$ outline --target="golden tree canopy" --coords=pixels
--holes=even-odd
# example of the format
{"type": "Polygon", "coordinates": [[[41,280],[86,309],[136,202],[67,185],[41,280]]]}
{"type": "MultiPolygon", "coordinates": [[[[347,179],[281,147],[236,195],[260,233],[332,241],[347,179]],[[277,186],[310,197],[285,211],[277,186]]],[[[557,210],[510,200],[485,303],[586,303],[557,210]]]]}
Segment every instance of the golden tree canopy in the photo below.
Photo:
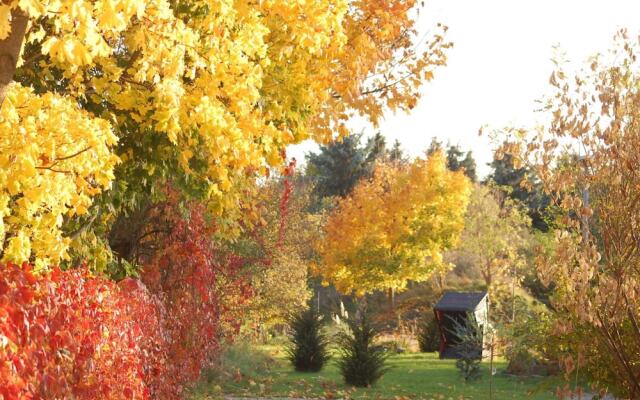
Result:
{"type": "MultiPolygon", "coordinates": [[[[419,84],[432,78],[434,68],[445,63],[444,51],[449,45],[438,31],[420,52],[415,45],[415,1],[356,1],[338,0],[304,1],[273,0],[259,1],[197,0],[182,2],[166,0],[12,0],[0,4],[0,183],[0,258],[6,260],[38,259],[42,265],[65,258],[67,242],[60,228],[63,220],[86,212],[94,195],[110,186],[116,164],[137,157],[134,152],[115,147],[116,142],[141,143],[146,136],[163,135],[169,143],[153,150],[160,155],[173,150],[185,175],[194,174],[194,165],[205,159],[198,171],[212,211],[230,223],[251,215],[252,182],[270,167],[281,167],[285,145],[311,138],[323,142],[348,133],[344,123],[353,115],[363,115],[376,124],[385,110],[410,109],[419,98],[419,84]],[[35,197],[32,191],[49,192],[35,197]]],[[[151,176],[158,165],[150,163],[145,166],[151,176]]],[[[238,235],[239,225],[230,230],[230,235],[238,235]]]]}
{"type": "Polygon", "coordinates": [[[429,278],[433,273],[446,267],[442,259],[442,252],[456,244],[464,227],[464,217],[472,186],[462,172],[452,172],[447,169],[444,155],[437,151],[427,159],[419,158],[407,165],[378,164],[371,180],[362,180],[354,189],[351,195],[340,201],[334,214],[330,215],[319,250],[324,262],[314,270],[336,286],[338,290],[345,293],[354,292],[361,294],[387,288],[403,289],[408,281],[423,281],[429,278]]]}

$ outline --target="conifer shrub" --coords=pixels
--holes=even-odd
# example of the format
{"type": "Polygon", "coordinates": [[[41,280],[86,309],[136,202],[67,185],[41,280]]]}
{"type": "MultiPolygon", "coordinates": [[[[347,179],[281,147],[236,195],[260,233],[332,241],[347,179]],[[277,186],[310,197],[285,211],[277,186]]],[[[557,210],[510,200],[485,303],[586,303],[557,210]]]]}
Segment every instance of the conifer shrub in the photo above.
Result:
{"type": "Polygon", "coordinates": [[[383,346],[374,343],[379,333],[378,329],[372,324],[369,317],[365,311],[353,319],[348,320],[349,332],[342,332],[339,336],[339,341],[341,358],[337,362],[340,371],[344,379],[346,384],[358,387],[367,387],[372,385],[383,376],[388,369],[385,365],[389,353],[387,353],[383,346]]]}
{"type": "Polygon", "coordinates": [[[458,339],[458,342],[454,347],[457,357],[456,366],[465,382],[466,383],[479,379],[481,375],[480,363],[482,359],[483,342],[482,341],[482,332],[475,319],[472,315],[468,315],[465,321],[459,321],[453,318],[454,332],[458,339]]]}
{"type": "Polygon", "coordinates": [[[424,353],[431,352],[439,351],[440,337],[439,329],[437,323],[432,314],[430,317],[425,317],[422,322],[419,329],[418,336],[418,342],[420,351],[424,353]]]}
{"type": "Polygon", "coordinates": [[[286,350],[289,359],[296,371],[303,372],[319,372],[330,358],[328,347],[329,342],[326,335],[323,331],[325,322],[312,306],[310,308],[293,316],[290,320],[289,324],[292,330],[291,341],[286,350]]]}

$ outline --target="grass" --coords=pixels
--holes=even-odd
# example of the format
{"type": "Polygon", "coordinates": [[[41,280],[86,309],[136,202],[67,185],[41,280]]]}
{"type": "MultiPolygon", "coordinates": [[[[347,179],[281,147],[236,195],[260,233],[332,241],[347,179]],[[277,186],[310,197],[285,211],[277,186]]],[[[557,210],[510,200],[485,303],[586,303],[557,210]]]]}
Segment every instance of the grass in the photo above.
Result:
{"type": "MultiPolygon", "coordinates": [[[[345,386],[337,368],[332,361],[320,373],[305,373],[295,372],[285,358],[284,349],[280,346],[259,346],[253,349],[245,345],[243,349],[235,350],[225,356],[221,367],[204,378],[194,390],[192,400],[200,400],[221,398],[222,394],[243,397],[261,396],[266,397],[298,397],[311,398],[392,399],[396,400],[415,399],[459,400],[464,399],[490,399],[489,392],[490,383],[488,363],[483,363],[483,375],[480,380],[467,384],[463,382],[452,360],[438,360],[436,353],[413,353],[394,355],[388,361],[392,368],[377,384],[370,388],[353,388],[345,386]]],[[[546,399],[555,398],[554,393],[559,381],[554,378],[517,378],[506,376],[499,372],[505,368],[505,363],[501,361],[494,364],[498,372],[493,377],[493,399],[546,399]]]]}

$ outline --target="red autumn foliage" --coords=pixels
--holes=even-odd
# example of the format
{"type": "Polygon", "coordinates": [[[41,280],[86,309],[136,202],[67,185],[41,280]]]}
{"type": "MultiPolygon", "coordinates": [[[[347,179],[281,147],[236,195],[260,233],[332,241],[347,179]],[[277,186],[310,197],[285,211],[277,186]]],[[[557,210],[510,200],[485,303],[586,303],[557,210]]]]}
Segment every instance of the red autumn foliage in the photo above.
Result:
{"type": "MultiPolygon", "coordinates": [[[[140,279],[127,278],[117,283],[106,278],[94,276],[85,268],[63,271],[56,267],[46,273],[34,275],[29,264],[18,266],[14,264],[0,265],[0,399],[178,399],[183,397],[186,388],[198,379],[201,371],[215,358],[224,339],[233,337],[240,327],[243,306],[252,295],[251,287],[241,270],[247,259],[219,250],[211,239],[216,229],[206,220],[205,206],[194,202],[186,204],[187,216],[180,216],[177,195],[168,191],[168,201],[155,207],[150,230],[157,233],[148,237],[158,251],[147,260],[140,279]]],[[[284,217],[291,189],[287,179],[281,209],[284,217]]],[[[293,174],[295,160],[289,167],[293,174]]]]}
{"type": "Polygon", "coordinates": [[[153,332],[162,331],[158,308],[144,287],[129,279],[117,284],[105,279],[91,276],[86,270],[62,271],[56,268],[44,275],[33,275],[28,264],[21,265],[1,265],[0,291],[0,397],[7,399],[54,399],[59,398],[94,399],[98,398],[113,399],[148,398],[152,393],[153,383],[163,372],[164,355],[162,342],[153,332]]]}
{"type": "Polygon", "coordinates": [[[129,278],[118,283],[92,275],[85,269],[62,271],[57,268],[46,274],[34,275],[28,264],[0,266],[0,398],[7,400],[32,398],[37,399],[73,398],[80,399],[174,399],[183,397],[185,387],[197,380],[202,369],[215,356],[223,338],[239,330],[241,305],[251,294],[250,288],[239,273],[244,262],[242,258],[218,252],[210,240],[212,231],[205,220],[203,206],[193,204],[187,218],[181,218],[172,213],[166,214],[173,205],[167,203],[166,208],[159,207],[170,227],[169,234],[159,239],[162,250],[144,270],[141,281],[129,278]]]}
{"type": "Polygon", "coordinates": [[[205,210],[203,205],[196,203],[187,204],[188,214],[184,219],[174,212],[178,205],[171,199],[166,203],[158,206],[154,211],[160,217],[155,220],[168,229],[155,229],[164,233],[153,239],[161,250],[145,265],[141,278],[151,292],[157,295],[164,305],[166,314],[165,329],[168,338],[167,349],[169,361],[164,378],[171,390],[161,398],[176,398],[181,396],[183,388],[197,380],[202,370],[218,352],[221,340],[236,333],[240,326],[241,306],[251,295],[250,287],[240,272],[245,260],[237,256],[225,254],[216,248],[211,238],[215,230],[205,219],[205,210]]]}

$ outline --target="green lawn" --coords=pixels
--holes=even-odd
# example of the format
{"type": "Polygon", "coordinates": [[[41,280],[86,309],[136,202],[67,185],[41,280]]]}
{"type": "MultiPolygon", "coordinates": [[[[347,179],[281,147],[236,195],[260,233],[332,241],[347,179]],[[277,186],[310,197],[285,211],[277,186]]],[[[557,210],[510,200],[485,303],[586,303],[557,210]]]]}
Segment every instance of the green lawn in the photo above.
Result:
{"type": "MultiPolygon", "coordinates": [[[[240,361],[238,368],[229,366],[223,374],[208,380],[204,379],[194,392],[193,400],[199,400],[220,398],[222,394],[240,397],[260,396],[269,397],[288,397],[379,399],[455,399],[490,399],[490,384],[488,362],[483,367],[483,377],[478,381],[465,385],[452,360],[439,360],[435,354],[404,354],[391,356],[388,363],[392,368],[374,387],[365,389],[356,389],[345,386],[334,363],[331,363],[319,373],[300,373],[293,371],[285,359],[282,348],[274,346],[261,346],[259,350],[269,356],[262,355],[253,363],[249,360],[240,361]]],[[[555,399],[554,391],[559,381],[553,378],[535,378],[519,379],[502,375],[500,371],[505,368],[504,362],[495,363],[498,372],[493,376],[493,399],[555,399]]]]}

